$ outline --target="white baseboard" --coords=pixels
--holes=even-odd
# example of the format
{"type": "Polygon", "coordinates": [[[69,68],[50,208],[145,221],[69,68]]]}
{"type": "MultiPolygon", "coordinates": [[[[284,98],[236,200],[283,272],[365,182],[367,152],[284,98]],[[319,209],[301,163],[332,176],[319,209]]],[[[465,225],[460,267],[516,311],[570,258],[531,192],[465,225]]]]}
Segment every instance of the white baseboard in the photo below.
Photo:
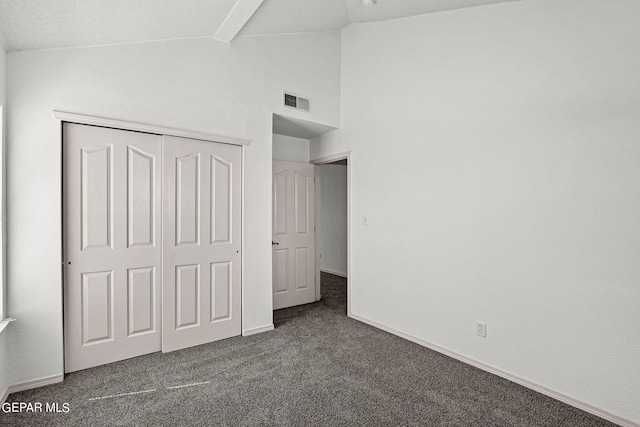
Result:
{"type": "Polygon", "coordinates": [[[49,377],[47,377],[29,381],[13,385],[8,387],[6,391],[1,395],[0,404],[4,403],[9,394],[50,385],[55,384],[62,382],[64,378],[64,374],[59,374],[49,377]]]}
{"type": "Polygon", "coordinates": [[[257,334],[274,330],[274,324],[264,326],[255,328],[248,329],[243,331],[243,336],[249,336],[257,334]]]}
{"type": "Polygon", "coordinates": [[[29,381],[13,385],[9,387],[9,394],[14,393],[22,391],[41,387],[59,383],[63,381],[65,375],[59,374],[49,377],[47,377],[29,381]]]}
{"type": "Polygon", "coordinates": [[[634,422],[615,415],[569,396],[508,372],[476,360],[434,344],[412,336],[392,328],[351,313],[347,315],[354,319],[362,322],[430,349],[503,378],[543,394],[587,412],[624,427],[640,427],[640,425],[634,422]]]}
{"type": "Polygon", "coordinates": [[[321,267],[320,271],[323,272],[341,277],[346,278],[347,278],[347,274],[334,271],[327,269],[322,269],[321,267]]]}

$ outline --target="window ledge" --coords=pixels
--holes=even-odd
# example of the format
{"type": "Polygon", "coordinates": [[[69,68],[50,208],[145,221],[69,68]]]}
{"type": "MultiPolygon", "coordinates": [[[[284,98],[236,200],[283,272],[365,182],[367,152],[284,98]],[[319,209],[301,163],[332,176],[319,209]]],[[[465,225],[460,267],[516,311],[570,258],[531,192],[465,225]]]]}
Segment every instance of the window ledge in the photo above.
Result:
{"type": "Polygon", "coordinates": [[[3,332],[11,321],[12,321],[16,320],[14,319],[9,318],[1,321],[0,322],[0,334],[4,333],[3,332]]]}

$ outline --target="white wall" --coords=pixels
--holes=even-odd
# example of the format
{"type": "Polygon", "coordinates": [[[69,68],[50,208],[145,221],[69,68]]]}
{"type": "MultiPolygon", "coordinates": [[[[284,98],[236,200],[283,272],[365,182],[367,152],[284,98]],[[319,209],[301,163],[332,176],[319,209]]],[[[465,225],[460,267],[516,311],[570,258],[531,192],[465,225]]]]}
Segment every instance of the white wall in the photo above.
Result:
{"type": "Polygon", "coordinates": [[[280,100],[283,89],[309,94],[314,100],[313,120],[338,126],[340,33],[332,32],[320,34],[238,38],[230,45],[206,39],[173,41],[90,48],[19,52],[8,54],[8,97],[11,108],[8,114],[8,238],[9,314],[17,319],[9,333],[13,384],[63,373],[61,251],[61,166],[60,125],[52,116],[52,109],[252,139],[244,154],[245,216],[244,240],[243,327],[245,331],[272,325],[271,266],[271,223],[272,113],[284,113],[280,100]],[[290,63],[305,64],[300,67],[281,66],[290,63]]]}
{"type": "Polygon", "coordinates": [[[4,105],[6,90],[6,58],[7,54],[0,40],[0,100],[4,105]]]}
{"type": "Polygon", "coordinates": [[[351,150],[352,250],[350,280],[352,313],[543,386],[610,413],[640,423],[640,218],[640,2],[633,0],[538,0],[503,4],[378,23],[349,26],[342,34],[342,128],[312,142],[311,158],[351,150]],[[487,321],[488,338],[475,336],[475,320],[487,321]],[[368,214],[369,225],[361,225],[362,214],[368,214]]]}
{"type": "Polygon", "coordinates": [[[320,217],[320,242],[321,252],[320,269],[326,271],[347,276],[347,167],[342,165],[320,165],[321,196],[320,217]]]}
{"type": "MultiPolygon", "coordinates": [[[[9,385],[8,364],[7,334],[0,332],[0,402],[9,385]]],[[[0,104],[2,104],[4,110],[6,107],[6,53],[1,43],[0,44],[0,104]]],[[[0,176],[0,183],[4,183],[5,181],[3,176],[0,176]]],[[[0,254],[4,252],[4,248],[0,248],[0,254]]],[[[0,156],[0,162],[4,154],[3,152],[0,156]]],[[[0,123],[4,118],[0,117],[0,123]]],[[[1,270],[0,268],[0,274],[4,274],[1,270]]],[[[0,314],[0,320],[2,320],[2,316],[0,314]]],[[[5,134],[1,136],[4,138],[5,134]]]]}
{"type": "Polygon", "coordinates": [[[304,163],[309,163],[309,150],[310,141],[305,139],[282,135],[277,134],[273,134],[273,160],[277,160],[304,163]]]}

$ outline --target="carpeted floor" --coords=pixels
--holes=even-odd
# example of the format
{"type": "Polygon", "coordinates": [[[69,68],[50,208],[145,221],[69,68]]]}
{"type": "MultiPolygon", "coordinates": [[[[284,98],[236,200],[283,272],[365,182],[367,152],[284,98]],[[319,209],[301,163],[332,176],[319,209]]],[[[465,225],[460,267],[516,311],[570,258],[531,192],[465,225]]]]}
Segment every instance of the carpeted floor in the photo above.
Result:
{"type": "Polygon", "coordinates": [[[346,279],[322,273],[322,300],[317,303],[276,311],[274,315],[276,330],[249,337],[238,337],[167,354],[156,353],[67,375],[63,383],[11,395],[7,402],[48,403],[69,404],[69,413],[36,413],[8,414],[0,411],[0,425],[23,426],[48,425],[138,425],[319,426],[611,426],[608,422],[535,392],[349,318],[345,316],[346,279]]]}

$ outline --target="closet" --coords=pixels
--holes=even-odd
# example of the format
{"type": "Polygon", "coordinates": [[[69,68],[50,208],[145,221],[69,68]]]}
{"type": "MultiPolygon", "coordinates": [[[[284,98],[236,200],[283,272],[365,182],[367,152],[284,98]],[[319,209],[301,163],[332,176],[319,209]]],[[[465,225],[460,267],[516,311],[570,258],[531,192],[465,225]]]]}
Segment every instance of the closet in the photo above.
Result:
{"type": "Polygon", "coordinates": [[[158,351],[168,352],[241,334],[241,210],[242,146],[172,136],[63,122],[63,220],[65,373],[158,351]]]}

